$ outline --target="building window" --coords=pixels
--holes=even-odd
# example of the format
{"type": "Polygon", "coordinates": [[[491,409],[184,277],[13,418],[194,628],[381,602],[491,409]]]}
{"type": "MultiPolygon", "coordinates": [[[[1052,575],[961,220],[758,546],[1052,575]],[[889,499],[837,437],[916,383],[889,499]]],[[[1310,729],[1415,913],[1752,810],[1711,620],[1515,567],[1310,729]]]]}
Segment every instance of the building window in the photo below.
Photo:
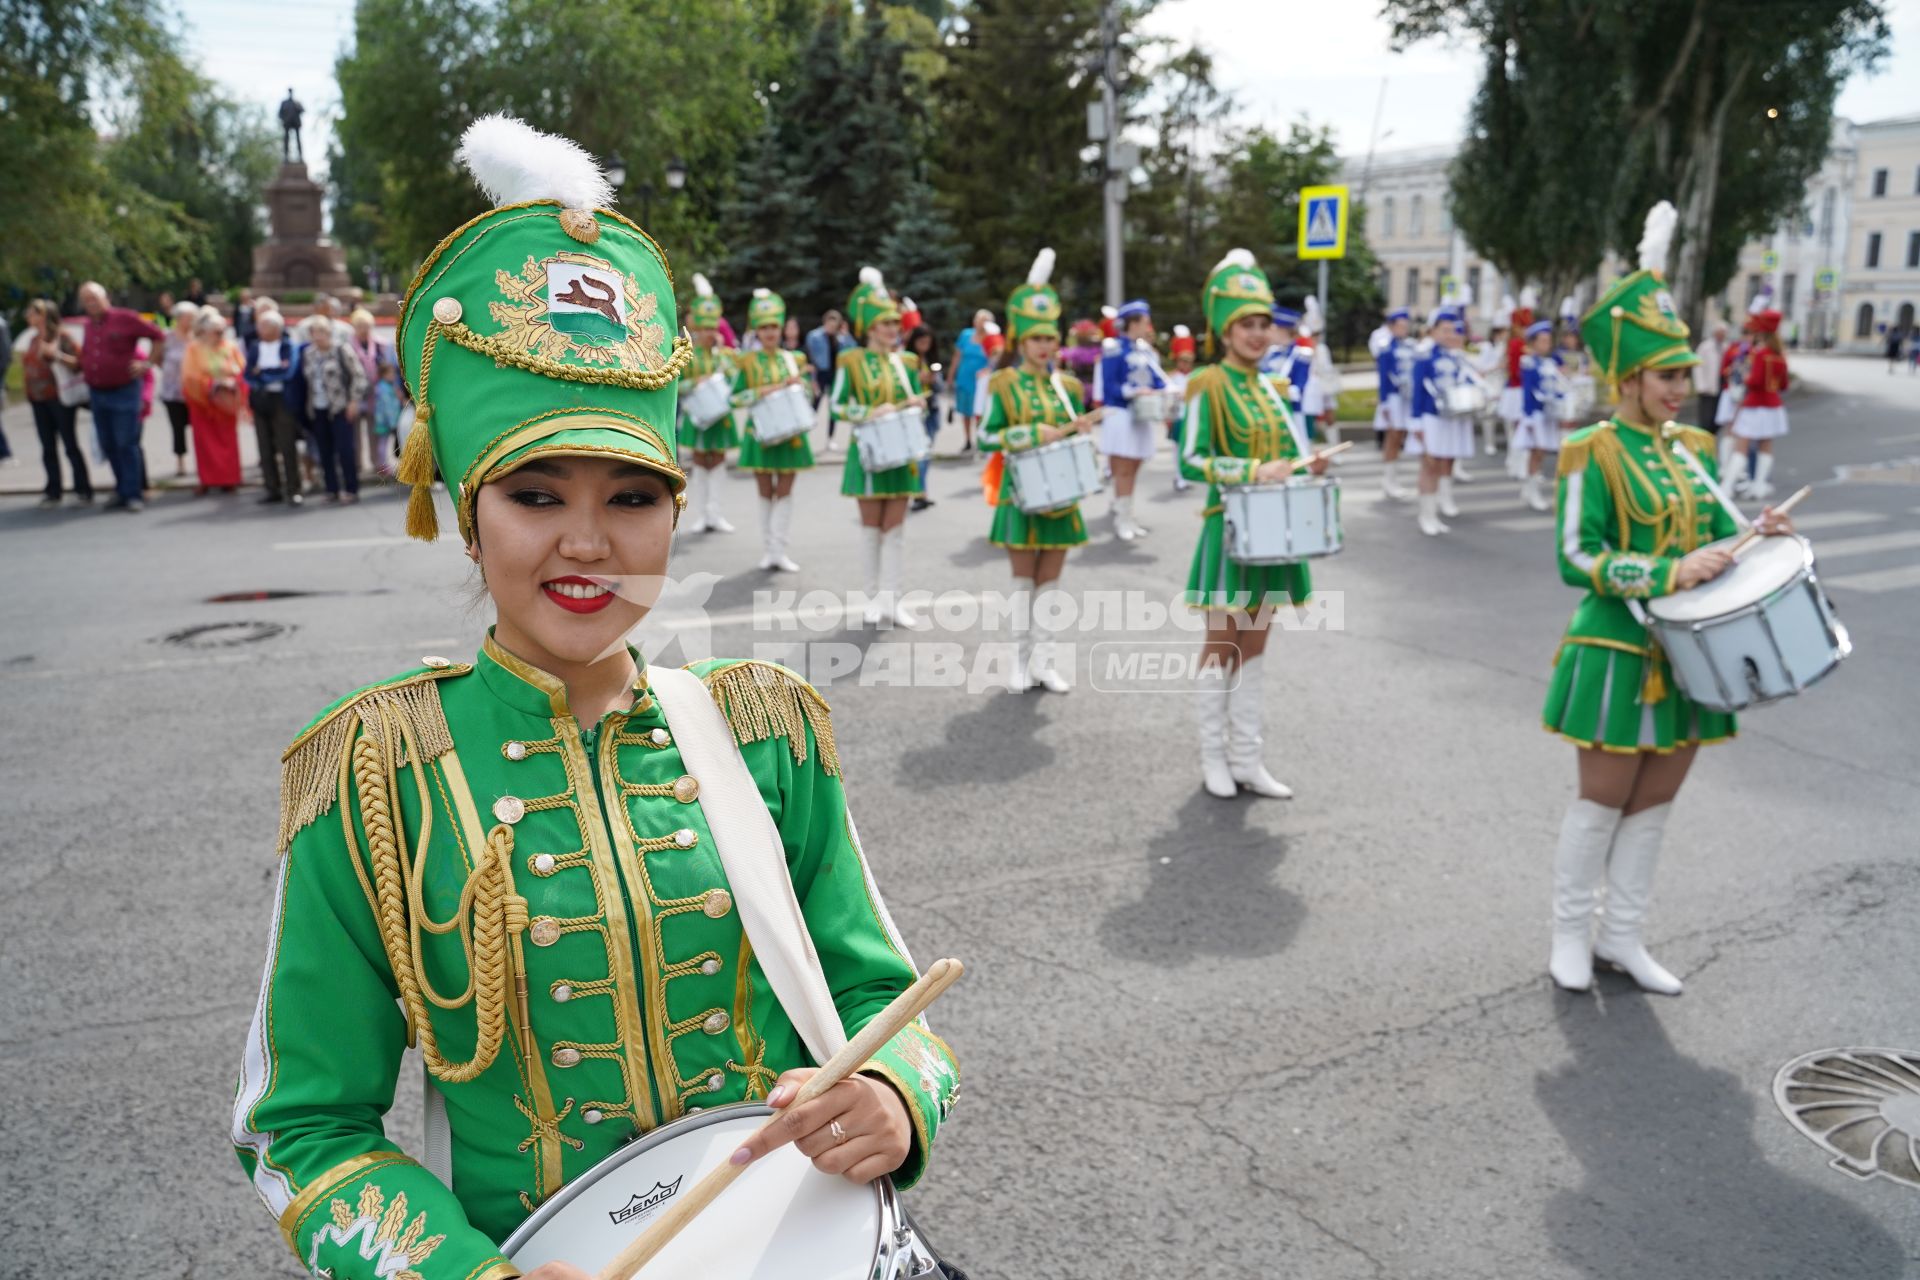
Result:
{"type": "Polygon", "coordinates": [[[1886,196],[1888,180],[1888,170],[1884,168],[1873,170],[1872,178],[1871,195],[1877,198],[1886,196]]]}
{"type": "Polygon", "coordinates": [[[1454,226],[1449,202],[1444,197],[1441,203],[1439,215],[1439,229],[1441,234],[1450,236],[1453,232],[1454,226]]]}
{"type": "Polygon", "coordinates": [[[1874,317],[1872,304],[1864,302],[1858,307],[1856,322],[1856,338],[1871,338],[1873,334],[1873,321],[1874,317]]]}
{"type": "Polygon", "coordinates": [[[1377,285],[1384,305],[1389,308],[1393,305],[1391,295],[1391,269],[1383,266],[1378,269],[1377,285]]]}
{"type": "Polygon", "coordinates": [[[1481,266],[1475,265],[1468,268],[1466,280],[1469,296],[1480,303],[1483,312],[1487,310],[1487,295],[1482,292],[1482,271],[1481,266]]]}
{"type": "Polygon", "coordinates": [[[1409,237],[1419,238],[1424,232],[1424,206],[1423,195],[1415,194],[1410,198],[1409,219],[1409,237]]]}
{"type": "Polygon", "coordinates": [[[1878,267],[1880,262],[1882,234],[1876,231],[1869,234],[1867,240],[1864,266],[1870,269],[1878,267]]]}
{"type": "Polygon", "coordinates": [[[1396,234],[1396,199],[1390,195],[1385,197],[1383,202],[1382,239],[1388,239],[1394,238],[1396,234]]]}
{"type": "Polygon", "coordinates": [[[1765,276],[1758,274],[1751,274],[1747,277],[1746,288],[1746,306],[1751,307],[1760,293],[1765,281],[1765,276]]]}
{"type": "Polygon", "coordinates": [[[1407,270],[1405,303],[1410,309],[1419,306],[1420,288],[1420,271],[1418,267],[1411,267],[1407,270]]]}
{"type": "Polygon", "coordinates": [[[1920,231],[1909,232],[1906,260],[1906,265],[1909,269],[1920,268],[1920,231]]]}
{"type": "Polygon", "coordinates": [[[1833,236],[1833,228],[1837,194],[1834,188],[1828,187],[1823,194],[1819,226],[1819,239],[1823,245],[1831,245],[1833,236]]]}
{"type": "Polygon", "coordinates": [[[1794,307],[1797,281],[1795,273],[1786,273],[1782,278],[1781,301],[1781,310],[1788,315],[1792,314],[1794,307]]]}

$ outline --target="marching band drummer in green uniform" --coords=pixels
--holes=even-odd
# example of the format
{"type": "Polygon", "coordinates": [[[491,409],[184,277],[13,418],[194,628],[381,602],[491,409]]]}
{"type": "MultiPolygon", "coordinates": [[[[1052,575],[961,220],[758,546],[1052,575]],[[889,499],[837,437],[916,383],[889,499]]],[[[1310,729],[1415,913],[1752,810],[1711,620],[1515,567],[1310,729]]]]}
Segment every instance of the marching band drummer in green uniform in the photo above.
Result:
{"type": "Polygon", "coordinates": [[[798,473],[815,465],[808,430],[768,445],[756,437],[751,417],[752,408],[763,396],[789,386],[806,386],[806,374],[796,355],[783,349],[780,340],[787,309],[783,299],[768,288],[755,288],[749,304],[749,324],[759,339],[758,349],[735,356],[732,383],[733,404],[749,412],[749,422],[739,455],[739,466],[755,474],[761,505],[764,554],[758,567],[794,573],[801,567],[787,555],[793,512],[792,490],[798,473]]]}
{"type": "MultiPolygon", "coordinates": [[[[1233,798],[1242,789],[1271,798],[1290,798],[1293,792],[1269,773],[1262,759],[1262,663],[1271,611],[1306,602],[1312,587],[1307,564],[1241,565],[1227,555],[1222,493],[1229,486],[1284,482],[1303,455],[1284,396],[1258,367],[1269,346],[1273,298],[1268,279],[1246,249],[1234,249],[1214,268],[1205,285],[1202,299],[1210,350],[1216,341],[1225,345],[1224,359],[1190,377],[1180,445],[1180,470],[1189,480],[1210,485],[1185,595],[1188,606],[1205,612],[1208,626],[1198,679],[1200,753],[1205,789],[1218,798],[1233,798]]],[[[1311,463],[1312,474],[1324,473],[1326,462],[1311,463]]]]}
{"type": "MultiPolygon", "coordinates": [[[[1037,256],[1026,283],[1014,291],[1008,301],[1009,328],[1020,364],[994,372],[988,383],[988,409],[978,437],[983,452],[1016,452],[1056,441],[1079,430],[1085,411],[1085,392],[1080,380],[1052,369],[1060,344],[1060,300],[1049,282],[1056,254],[1048,247],[1037,256]]],[[[1016,584],[1012,614],[1018,652],[1010,687],[1023,692],[1037,684],[1053,692],[1067,693],[1071,682],[1053,663],[1051,634],[1033,607],[1042,590],[1060,578],[1068,548],[1087,542],[1088,534],[1077,502],[1049,511],[1027,514],[1016,503],[1012,467],[1003,465],[989,541],[1007,550],[1016,584]]]]}
{"type": "MultiPolygon", "coordinates": [[[[857,427],[880,408],[920,414],[927,403],[917,355],[899,351],[900,311],[877,269],[865,266],[845,308],[854,336],[866,345],[839,353],[830,400],[832,415],[857,427]]],[[[918,466],[911,463],[879,472],[866,469],[855,439],[849,441],[843,472],[842,494],[859,500],[867,591],[871,599],[865,618],[870,626],[890,618],[897,626],[917,627],[920,619],[900,602],[904,552],[904,525],[909,499],[925,491],[918,466]]]]}
{"type": "MultiPolygon", "coordinates": [[[[1699,746],[1735,736],[1733,715],[1700,707],[1674,686],[1665,656],[1627,602],[1662,596],[1709,581],[1732,563],[1726,549],[1706,545],[1739,531],[1733,515],[1679,451],[1686,450],[1707,475],[1717,474],[1711,434],[1673,421],[1692,395],[1690,338],[1663,281],[1675,210],[1664,201],[1649,213],[1637,271],[1617,282],[1582,320],[1581,334],[1618,400],[1612,418],[1569,435],[1560,451],[1557,512],[1561,577],[1586,591],[1558,651],[1543,713],[1544,726],[1578,746],[1579,793],[1565,814],[1554,864],[1550,976],[1560,988],[1589,990],[1595,957],[1623,970],[1646,991],[1678,995],[1682,983],[1648,954],[1642,932],[1666,820],[1699,746]],[[1593,933],[1601,883],[1608,889],[1596,943],[1593,933]]],[[[1791,522],[1767,509],[1758,524],[1764,533],[1791,532],[1791,522]]]]}
{"type": "MultiPolygon", "coordinates": [[[[691,451],[693,468],[686,473],[685,507],[690,531],[730,533],[736,530],[721,511],[721,483],[726,451],[738,444],[737,434],[731,413],[705,429],[694,426],[682,407],[677,418],[683,447],[691,451]]],[[[719,325],[724,310],[705,275],[693,274],[694,295],[686,321],[695,346],[682,382],[689,387],[714,374],[732,376],[732,355],[719,344],[719,325]]]]}
{"type": "MultiPolygon", "coordinates": [[[[496,607],[497,622],[470,663],[437,658],[340,699],[299,734],[284,756],[279,866],[263,981],[245,1049],[231,1132],[241,1163],[303,1267],[336,1280],[487,1280],[519,1274],[496,1246],[547,1198],[633,1137],[703,1107],[752,1099],[788,1106],[812,1063],[750,949],[691,773],[632,649],[623,643],[666,571],[682,476],[675,463],[675,386],[692,354],[677,330],[672,278],[658,245],[617,212],[594,162],[574,145],[494,116],[468,129],[461,156],[499,206],[442,240],[415,279],[402,310],[397,345],[420,409],[401,475],[413,487],[408,532],[434,537],[433,465],[446,477],[457,527],[496,607]],[[383,1131],[407,1045],[417,1043],[449,1127],[450,1181],[402,1153],[383,1131]]],[[[914,980],[914,969],[874,889],[849,817],[827,705],[802,680],[771,664],[717,660],[693,666],[724,714],[773,819],[834,1006],[851,1035],[914,980]]],[[[798,1150],[829,1174],[920,1178],[958,1085],[950,1051],[919,1022],[886,1044],[863,1072],[792,1114],[798,1150]]],[[[547,1263],[538,1280],[585,1280],[572,1265],[547,1263]]]]}

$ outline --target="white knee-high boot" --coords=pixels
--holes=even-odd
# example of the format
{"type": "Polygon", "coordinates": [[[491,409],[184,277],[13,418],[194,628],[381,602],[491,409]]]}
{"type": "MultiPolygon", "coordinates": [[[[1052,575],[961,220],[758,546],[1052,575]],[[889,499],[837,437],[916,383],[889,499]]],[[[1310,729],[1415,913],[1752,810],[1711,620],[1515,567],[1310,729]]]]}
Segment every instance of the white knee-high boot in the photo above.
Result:
{"type": "Polygon", "coordinates": [[[1774,492],[1770,479],[1774,463],[1773,452],[1767,451],[1758,454],[1754,460],[1754,476],[1749,492],[1753,498],[1763,500],[1771,496],[1774,492]]]}
{"type": "Polygon", "coordinates": [[[904,539],[905,527],[903,523],[885,531],[880,544],[880,592],[885,602],[885,616],[890,617],[894,625],[916,630],[921,624],[918,615],[908,608],[903,601],[902,583],[904,568],[904,539]]]}
{"type": "Polygon", "coordinates": [[[863,619],[868,626],[877,625],[884,617],[884,605],[880,592],[883,532],[879,527],[862,525],[860,529],[863,544],[864,590],[867,600],[863,619]]]}
{"type": "Polygon", "coordinates": [[[1216,798],[1234,798],[1239,792],[1228,764],[1227,739],[1229,716],[1229,668],[1223,663],[1202,665],[1196,680],[1196,695],[1200,759],[1205,790],[1216,798]]]}
{"type": "Polygon", "coordinates": [[[1661,804],[1622,818],[1616,831],[1606,869],[1607,896],[1593,956],[1625,971],[1642,989],[1655,994],[1676,995],[1683,989],[1680,981],[1651,957],[1643,943],[1643,928],[1649,905],[1659,852],[1671,804],[1661,804]]]}
{"type": "Polygon", "coordinates": [[[773,520],[774,498],[763,496],[758,499],[760,515],[760,530],[763,546],[763,554],[757,566],[762,569],[771,569],[775,567],[776,561],[774,545],[773,520]]]}
{"type": "Polygon", "coordinates": [[[1438,512],[1441,516],[1451,518],[1459,516],[1460,512],[1454,500],[1454,490],[1455,474],[1448,473],[1438,476],[1437,501],[1438,512]]]}
{"type": "Polygon", "coordinates": [[[1066,693],[1071,689],[1071,680],[1058,669],[1055,632],[1041,620],[1042,603],[1059,590],[1050,587],[1045,589],[1036,589],[1033,596],[1034,615],[1031,626],[1032,646],[1029,674],[1034,683],[1051,692],[1066,693]]]}
{"type": "Polygon", "coordinates": [[[1033,687],[1031,668],[1033,641],[1031,609],[1034,592],[1030,580],[1016,577],[1009,593],[1010,618],[1009,625],[1012,630],[1015,650],[1013,667],[1008,680],[1009,691],[1018,693],[1027,691],[1033,687]]]}
{"type": "Polygon", "coordinates": [[[683,519],[688,532],[706,532],[708,516],[704,490],[706,481],[705,469],[695,465],[689,465],[685,470],[685,477],[683,519]]]}
{"type": "Polygon", "coordinates": [[[792,496],[776,497],[772,500],[772,509],[769,519],[770,544],[769,555],[774,569],[785,572],[796,572],[801,567],[787,555],[788,541],[790,534],[794,504],[792,496]]]}
{"type": "Polygon", "coordinates": [[[701,474],[705,501],[704,507],[705,513],[704,525],[709,532],[734,533],[735,528],[722,512],[723,475],[724,467],[700,468],[696,466],[694,470],[701,474]]]}
{"type": "Polygon", "coordinates": [[[1556,985],[1572,991],[1587,991],[1592,983],[1593,925],[1600,884],[1605,877],[1608,854],[1621,819],[1621,811],[1578,797],[1569,806],[1563,820],[1553,865],[1552,932],[1549,972],[1556,985]]]}
{"type": "Polygon", "coordinates": [[[1293,797],[1291,789],[1274,778],[1267,769],[1262,759],[1263,693],[1264,655],[1241,658],[1237,681],[1229,696],[1229,722],[1228,763],[1232,779],[1237,785],[1263,797],[1285,799],[1293,797]]]}

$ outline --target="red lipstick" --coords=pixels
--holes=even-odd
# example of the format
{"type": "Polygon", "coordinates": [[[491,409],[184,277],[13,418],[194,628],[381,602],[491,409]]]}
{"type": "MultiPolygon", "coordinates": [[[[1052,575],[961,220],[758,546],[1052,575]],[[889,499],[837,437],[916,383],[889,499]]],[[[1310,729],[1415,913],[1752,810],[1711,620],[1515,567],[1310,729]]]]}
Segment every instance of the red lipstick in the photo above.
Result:
{"type": "Polygon", "coordinates": [[[542,591],[549,600],[566,610],[578,614],[595,613],[609,606],[618,596],[611,583],[575,575],[569,575],[542,583],[542,591]]]}

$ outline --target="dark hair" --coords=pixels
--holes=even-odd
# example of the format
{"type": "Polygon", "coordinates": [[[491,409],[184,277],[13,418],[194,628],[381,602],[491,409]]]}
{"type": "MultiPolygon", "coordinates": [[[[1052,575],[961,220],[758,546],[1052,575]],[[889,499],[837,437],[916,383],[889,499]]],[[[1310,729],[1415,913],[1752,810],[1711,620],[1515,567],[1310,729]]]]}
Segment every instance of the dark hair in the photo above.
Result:
{"type": "Polygon", "coordinates": [[[909,333],[904,344],[904,350],[917,355],[921,353],[917,346],[924,337],[927,344],[926,354],[931,357],[937,355],[939,349],[936,335],[928,325],[921,324],[909,333]]]}

